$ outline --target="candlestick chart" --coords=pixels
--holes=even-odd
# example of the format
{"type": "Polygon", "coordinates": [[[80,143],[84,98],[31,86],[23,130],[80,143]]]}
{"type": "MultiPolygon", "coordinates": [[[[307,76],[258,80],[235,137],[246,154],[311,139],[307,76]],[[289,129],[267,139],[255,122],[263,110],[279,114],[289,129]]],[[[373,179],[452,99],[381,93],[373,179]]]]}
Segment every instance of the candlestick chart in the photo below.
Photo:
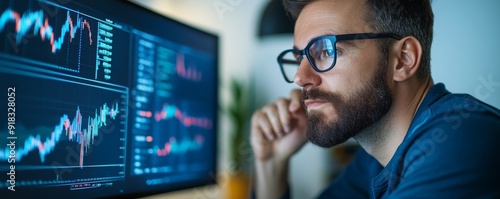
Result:
{"type": "Polygon", "coordinates": [[[20,11],[14,10],[10,8],[6,8],[1,12],[0,19],[0,36],[5,39],[0,40],[4,53],[31,59],[33,61],[41,61],[57,69],[75,72],[81,72],[82,65],[92,65],[89,59],[79,59],[82,52],[95,54],[96,46],[95,42],[96,38],[97,25],[96,21],[79,13],[61,10],[50,17],[41,9],[20,11]],[[77,53],[66,53],[68,52],[79,52],[77,53]]]}
{"type": "MultiPolygon", "coordinates": [[[[41,163],[45,163],[45,156],[54,151],[56,145],[62,140],[75,141],[79,146],[79,159],[78,163],[81,168],[83,167],[83,161],[84,155],[94,143],[94,138],[99,136],[99,131],[103,126],[107,125],[108,118],[114,120],[119,112],[117,102],[113,107],[109,107],[106,103],[95,111],[95,115],[87,117],[87,123],[85,127],[83,116],[78,106],[72,120],[67,114],[62,115],[58,122],[55,126],[49,137],[45,139],[41,138],[40,134],[33,135],[29,135],[27,139],[23,142],[25,147],[16,150],[16,158],[17,162],[22,162],[22,158],[31,152],[37,150],[40,156],[41,163]]],[[[7,147],[4,151],[0,150],[0,160],[6,160],[11,150],[7,147]]]]}
{"type": "MultiPolygon", "coordinates": [[[[61,84],[61,80],[0,73],[0,78],[6,81],[16,82],[16,103],[20,104],[16,107],[15,150],[5,146],[10,141],[6,139],[1,139],[0,161],[7,162],[10,154],[14,153],[16,168],[18,172],[19,182],[25,185],[36,182],[42,185],[54,185],[99,179],[124,178],[125,154],[126,123],[128,112],[126,108],[128,95],[125,89],[84,84],[71,81],[61,84]],[[33,82],[38,82],[35,90],[33,82]]],[[[0,133],[7,135],[7,132],[3,132],[6,127],[0,124],[0,133]]]]}
{"type": "Polygon", "coordinates": [[[123,43],[128,41],[127,33],[105,20],[99,20],[75,9],[71,9],[48,2],[42,2],[28,6],[30,8],[6,5],[4,1],[0,6],[0,42],[0,56],[17,61],[25,62],[58,71],[65,71],[88,78],[122,84],[119,78],[113,78],[113,76],[127,75],[125,70],[114,70],[113,66],[126,64],[125,60],[113,58],[119,56],[124,56],[127,52],[122,48],[112,48],[117,44],[123,43]],[[47,11],[46,6],[50,6],[58,8],[53,11],[47,11]]]}
{"type": "Polygon", "coordinates": [[[68,33],[69,43],[74,41],[77,32],[83,32],[87,33],[88,41],[87,39],[88,45],[92,45],[92,33],[91,26],[88,20],[77,15],[74,20],[71,16],[69,11],[66,12],[65,20],[59,31],[59,35],[56,35],[54,27],[49,24],[49,20],[44,16],[44,12],[40,10],[32,12],[29,11],[22,14],[16,11],[7,8],[0,16],[0,31],[2,31],[8,23],[14,23],[15,31],[15,44],[19,45],[23,42],[23,38],[30,36],[39,36],[42,42],[47,40],[47,45],[50,46],[50,52],[55,53],[60,50],[62,46],[66,41],[66,36],[68,33]],[[86,27],[87,31],[84,31],[86,27]]]}

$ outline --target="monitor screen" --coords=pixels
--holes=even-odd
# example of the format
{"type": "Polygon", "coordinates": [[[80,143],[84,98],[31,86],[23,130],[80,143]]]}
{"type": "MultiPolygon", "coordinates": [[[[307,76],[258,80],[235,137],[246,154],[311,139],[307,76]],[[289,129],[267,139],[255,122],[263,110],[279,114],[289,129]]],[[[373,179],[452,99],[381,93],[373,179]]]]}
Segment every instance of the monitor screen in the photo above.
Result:
{"type": "Polygon", "coordinates": [[[0,192],[1,198],[26,198],[36,196],[64,198],[135,197],[214,183],[216,174],[216,153],[218,58],[218,37],[164,17],[127,1],[115,0],[2,0],[0,4],[0,79],[1,83],[0,136],[0,192]]]}

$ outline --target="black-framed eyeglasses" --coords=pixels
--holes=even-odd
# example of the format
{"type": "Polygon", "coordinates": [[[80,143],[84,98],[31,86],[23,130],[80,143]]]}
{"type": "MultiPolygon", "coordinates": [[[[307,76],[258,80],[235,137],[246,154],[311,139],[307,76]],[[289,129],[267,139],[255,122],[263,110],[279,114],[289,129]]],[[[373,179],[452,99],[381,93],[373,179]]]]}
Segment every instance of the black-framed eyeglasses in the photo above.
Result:
{"type": "Polygon", "coordinates": [[[393,38],[399,40],[403,38],[397,34],[389,33],[358,33],[356,34],[330,35],[321,36],[311,40],[303,50],[291,49],[286,50],[279,54],[277,60],[280,66],[281,71],[286,81],[292,83],[301,61],[302,61],[304,55],[306,56],[314,70],[320,73],[331,70],[335,66],[337,57],[337,49],[336,47],[337,41],[354,40],[374,39],[385,38],[393,38]]]}

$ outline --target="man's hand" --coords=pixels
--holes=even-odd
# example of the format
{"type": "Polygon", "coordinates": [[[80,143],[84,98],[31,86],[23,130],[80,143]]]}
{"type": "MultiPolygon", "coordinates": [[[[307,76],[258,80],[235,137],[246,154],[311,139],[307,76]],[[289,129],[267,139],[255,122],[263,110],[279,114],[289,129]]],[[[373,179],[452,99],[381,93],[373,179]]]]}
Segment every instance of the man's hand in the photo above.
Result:
{"type": "Polygon", "coordinates": [[[296,89],[291,92],[291,99],[281,99],[262,108],[254,113],[252,117],[251,134],[251,140],[255,156],[260,161],[265,161],[271,158],[276,158],[280,160],[286,160],[306,143],[307,139],[305,136],[306,128],[306,120],[304,112],[300,102],[300,90],[296,89]]]}
{"type": "Polygon", "coordinates": [[[286,189],[288,182],[288,162],[290,157],[296,152],[306,143],[307,139],[305,135],[306,131],[306,117],[300,101],[300,90],[292,90],[290,99],[281,99],[264,107],[253,114],[251,128],[251,142],[255,157],[256,169],[256,189],[258,198],[277,198],[281,196],[286,189]]]}

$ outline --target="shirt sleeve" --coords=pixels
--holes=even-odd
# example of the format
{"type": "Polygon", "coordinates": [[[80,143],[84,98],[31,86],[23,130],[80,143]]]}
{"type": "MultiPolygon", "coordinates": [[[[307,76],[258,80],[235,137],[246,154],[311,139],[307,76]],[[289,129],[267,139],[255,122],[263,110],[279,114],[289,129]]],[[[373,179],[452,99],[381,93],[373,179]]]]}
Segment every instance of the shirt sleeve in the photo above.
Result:
{"type": "Polygon", "coordinates": [[[464,109],[456,109],[452,112],[447,112],[432,118],[420,131],[426,133],[416,133],[417,139],[414,139],[407,151],[401,164],[401,176],[395,179],[388,188],[396,187],[387,194],[387,198],[500,198],[500,185],[498,181],[500,177],[500,117],[492,112],[474,112],[464,109]]]}
{"type": "Polygon", "coordinates": [[[318,198],[322,199],[325,198],[331,199],[340,198],[370,198],[370,189],[371,179],[379,173],[383,168],[373,157],[366,153],[366,151],[361,148],[357,153],[355,158],[341,173],[337,178],[333,180],[327,188],[322,192],[318,198]]]}

